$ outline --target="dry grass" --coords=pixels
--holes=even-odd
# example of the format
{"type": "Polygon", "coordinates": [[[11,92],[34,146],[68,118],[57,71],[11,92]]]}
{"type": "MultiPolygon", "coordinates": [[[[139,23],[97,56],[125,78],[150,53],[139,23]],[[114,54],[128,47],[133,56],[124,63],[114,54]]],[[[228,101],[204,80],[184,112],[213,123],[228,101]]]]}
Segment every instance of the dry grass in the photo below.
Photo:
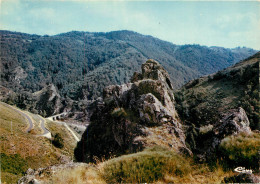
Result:
{"type": "Polygon", "coordinates": [[[123,156],[109,160],[105,162],[100,165],[100,171],[105,179],[108,183],[135,183],[154,182],[163,179],[166,174],[181,176],[185,176],[189,173],[191,169],[189,165],[188,158],[184,158],[174,152],[162,147],[153,147],[137,153],[123,156]]]}
{"type": "Polygon", "coordinates": [[[190,158],[183,157],[177,154],[172,151],[162,148],[156,148],[145,150],[145,151],[129,155],[118,157],[100,164],[99,168],[101,173],[108,183],[144,183],[146,182],[151,183],[151,182],[159,184],[162,183],[221,183],[224,177],[232,175],[233,171],[224,171],[220,165],[216,164],[215,168],[210,168],[205,164],[200,164],[196,163],[190,158]]]}
{"type": "Polygon", "coordinates": [[[104,184],[106,183],[102,178],[96,168],[91,166],[87,166],[89,167],[79,167],[71,169],[65,169],[61,170],[54,174],[52,176],[49,181],[45,182],[48,183],[52,183],[72,184],[104,184]]]}
{"type": "Polygon", "coordinates": [[[259,160],[260,140],[260,134],[258,133],[244,134],[246,133],[241,133],[238,135],[234,136],[234,135],[226,137],[227,138],[223,139],[220,145],[220,151],[228,165],[232,165],[234,167],[239,166],[243,166],[248,168],[259,169],[259,160]]]}
{"type": "Polygon", "coordinates": [[[206,164],[196,164],[192,159],[183,157],[167,149],[158,147],[154,147],[137,153],[122,156],[98,163],[97,165],[89,165],[85,167],[79,167],[60,170],[51,175],[49,178],[45,179],[45,183],[70,183],[81,184],[126,183],[153,183],[157,184],[170,183],[221,183],[224,177],[233,175],[233,171],[224,171],[218,163],[215,168],[211,169],[206,164]]]}
{"type": "MultiPolygon", "coordinates": [[[[142,137],[138,137],[138,139],[142,139],[146,146],[147,147],[158,145],[160,145],[176,151],[178,150],[178,147],[182,147],[183,145],[175,135],[176,134],[170,133],[169,134],[169,129],[167,124],[164,124],[164,125],[156,127],[148,127],[142,131],[148,134],[148,136],[142,137]]],[[[171,124],[168,125],[171,126],[171,124]]]]}
{"type": "MultiPolygon", "coordinates": [[[[30,133],[26,133],[25,131],[28,124],[23,116],[4,104],[5,103],[0,103],[0,144],[1,154],[4,154],[1,160],[1,181],[9,183],[16,183],[18,178],[22,177],[22,172],[26,171],[28,168],[32,168],[47,167],[47,166],[61,163],[64,159],[64,155],[69,159],[71,159],[73,155],[73,151],[76,144],[75,140],[70,138],[69,134],[64,127],[53,124],[53,127],[56,127],[56,131],[62,132],[65,144],[66,145],[64,149],[59,149],[54,147],[48,139],[44,137],[36,136],[30,133]],[[24,161],[26,167],[21,168],[19,173],[13,173],[13,171],[18,170],[20,166],[18,165],[19,161],[24,161]],[[10,159],[12,160],[14,154],[18,155],[17,159],[17,163],[14,161],[10,163],[10,159]]],[[[37,120],[34,114],[35,121],[37,120]]]]}
{"type": "Polygon", "coordinates": [[[183,177],[181,177],[174,175],[166,175],[162,181],[157,181],[156,184],[169,183],[213,183],[221,183],[221,182],[226,176],[230,176],[234,173],[231,171],[224,171],[221,166],[218,165],[215,169],[211,170],[207,165],[201,164],[197,164],[199,165],[195,165],[192,167],[192,171],[187,175],[183,177]]]}
{"type": "Polygon", "coordinates": [[[0,102],[0,118],[1,126],[2,130],[7,130],[5,131],[11,132],[11,128],[12,130],[16,130],[16,133],[23,133],[23,130],[25,130],[27,126],[27,122],[22,115],[18,113],[14,113],[14,110],[10,108],[9,107],[4,105],[4,103],[0,102]],[[12,121],[12,125],[11,123],[12,121]]]}

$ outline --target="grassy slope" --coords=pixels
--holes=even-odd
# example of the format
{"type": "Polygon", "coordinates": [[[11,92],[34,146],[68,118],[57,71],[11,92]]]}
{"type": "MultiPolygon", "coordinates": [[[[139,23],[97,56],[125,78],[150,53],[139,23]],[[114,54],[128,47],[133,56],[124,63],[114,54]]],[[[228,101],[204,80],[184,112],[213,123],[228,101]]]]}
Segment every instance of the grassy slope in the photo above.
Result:
{"type": "Polygon", "coordinates": [[[220,147],[220,152],[225,161],[226,161],[227,167],[233,166],[243,166],[247,168],[253,169],[253,170],[260,175],[259,170],[259,160],[260,140],[260,133],[253,133],[249,135],[241,133],[242,134],[229,136],[222,140],[220,147]]]}
{"type": "MultiPolygon", "coordinates": [[[[25,133],[26,128],[28,124],[27,123],[23,116],[16,112],[11,108],[0,103],[0,124],[1,140],[0,144],[1,150],[1,182],[13,183],[17,182],[17,179],[21,177],[23,172],[24,172],[29,168],[33,168],[46,167],[50,165],[57,164],[61,163],[61,156],[64,155],[71,159],[73,156],[73,150],[76,144],[74,140],[70,135],[66,128],[61,125],[56,124],[48,122],[48,127],[52,133],[57,133],[59,132],[64,140],[64,148],[61,149],[55,148],[47,138],[37,136],[33,135],[41,132],[38,126],[35,131],[31,131],[29,134],[25,133]],[[10,126],[12,121],[12,127],[10,126]]],[[[30,114],[36,122],[37,122],[37,116],[30,114]]]]}
{"type": "Polygon", "coordinates": [[[232,171],[223,171],[222,167],[218,165],[214,168],[210,169],[207,165],[201,164],[195,164],[191,158],[182,157],[174,152],[162,147],[153,147],[140,152],[122,156],[105,161],[97,163],[97,165],[89,165],[86,167],[81,167],[61,169],[54,174],[41,179],[48,183],[62,183],[87,184],[96,183],[94,184],[113,183],[155,183],[159,184],[164,183],[220,183],[225,176],[233,175],[232,171]]]}
{"type": "Polygon", "coordinates": [[[192,123],[199,127],[204,125],[213,124],[219,120],[221,114],[226,113],[229,109],[243,107],[248,115],[251,125],[250,125],[252,129],[260,129],[259,122],[259,116],[260,118],[259,109],[260,106],[259,101],[259,71],[260,51],[257,54],[231,67],[212,75],[200,78],[192,81],[187,84],[175,94],[177,109],[182,119],[188,124],[192,123]]]}
{"type": "MultiPolygon", "coordinates": [[[[37,177],[40,181],[44,181],[44,183],[62,183],[67,184],[71,183],[78,184],[93,184],[116,183],[154,183],[158,184],[169,183],[221,183],[224,177],[229,177],[237,174],[232,171],[235,165],[228,167],[221,162],[223,161],[218,162],[213,166],[210,167],[206,164],[197,163],[191,158],[182,156],[167,148],[157,146],[157,147],[148,148],[141,152],[125,155],[107,160],[97,160],[96,164],[89,164],[71,168],[72,167],[63,167],[54,173],[50,172],[42,177],[37,177]]],[[[222,151],[226,157],[234,158],[238,156],[239,159],[244,158],[242,159],[250,160],[253,156],[257,156],[257,152],[259,149],[259,134],[253,134],[246,138],[242,134],[236,137],[231,136],[223,140],[222,147],[222,151]]],[[[254,174],[257,174],[257,170],[253,169],[254,174]]],[[[246,168],[251,168],[247,166],[246,168]]]]}

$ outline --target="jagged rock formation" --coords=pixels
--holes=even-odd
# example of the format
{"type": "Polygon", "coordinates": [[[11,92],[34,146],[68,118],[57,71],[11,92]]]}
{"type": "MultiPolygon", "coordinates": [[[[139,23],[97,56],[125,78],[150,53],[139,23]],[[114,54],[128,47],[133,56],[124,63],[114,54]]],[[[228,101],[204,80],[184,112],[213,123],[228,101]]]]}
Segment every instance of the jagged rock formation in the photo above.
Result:
{"type": "Polygon", "coordinates": [[[155,145],[163,145],[184,153],[192,154],[187,148],[185,144],[185,135],[183,131],[175,108],[171,82],[168,73],[163,69],[159,63],[153,60],[149,60],[142,65],[142,74],[135,73],[131,80],[132,83],[109,86],[104,89],[103,98],[103,102],[100,98],[96,105],[96,109],[91,118],[91,123],[83,135],[75,150],[75,156],[78,161],[93,161],[94,157],[105,157],[106,158],[111,156],[140,151],[145,147],[155,145]]]}
{"type": "Polygon", "coordinates": [[[223,117],[216,126],[216,127],[214,130],[215,135],[221,139],[225,137],[226,136],[241,133],[239,132],[251,133],[251,131],[250,126],[249,128],[250,123],[247,116],[245,111],[243,108],[239,107],[238,109],[234,109],[232,110],[228,113],[223,116],[223,117]]]}
{"type": "Polygon", "coordinates": [[[42,111],[47,111],[43,114],[47,115],[58,114],[60,110],[62,105],[61,102],[61,98],[54,85],[52,84],[51,84],[47,86],[40,91],[37,92],[33,94],[34,98],[36,98],[36,109],[42,109],[42,111]]]}
{"type": "Polygon", "coordinates": [[[202,160],[211,159],[211,158],[217,150],[218,147],[223,139],[228,136],[232,135],[236,135],[243,132],[244,133],[249,134],[251,133],[250,124],[247,116],[246,113],[243,108],[239,107],[238,109],[233,109],[229,111],[229,112],[222,115],[223,116],[221,120],[217,123],[214,126],[211,131],[210,131],[203,135],[201,135],[200,139],[204,139],[203,143],[203,147],[201,144],[201,154],[196,155],[202,160]]]}

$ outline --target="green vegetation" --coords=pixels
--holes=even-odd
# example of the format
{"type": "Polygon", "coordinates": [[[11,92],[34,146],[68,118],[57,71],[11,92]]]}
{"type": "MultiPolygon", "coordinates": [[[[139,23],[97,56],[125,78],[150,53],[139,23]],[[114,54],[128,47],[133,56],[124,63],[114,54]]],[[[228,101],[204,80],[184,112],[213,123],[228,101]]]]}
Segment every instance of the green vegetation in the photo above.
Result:
{"type": "Polygon", "coordinates": [[[103,173],[105,180],[109,183],[141,183],[158,181],[163,179],[166,174],[171,175],[184,176],[188,174],[191,170],[189,164],[186,159],[175,153],[166,149],[158,147],[154,147],[135,154],[131,154],[119,157],[108,161],[104,163],[103,169],[103,173]]]}
{"type": "Polygon", "coordinates": [[[58,133],[57,132],[54,136],[52,143],[55,147],[59,148],[63,148],[64,146],[64,142],[60,134],[58,133]]]}
{"type": "Polygon", "coordinates": [[[85,166],[81,166],[73,168],[65,168],[57,171],[50,175],[46,174],[44,178],[38,178],[44,181],[44,183],[63,183],[86,184],[120,183],[153,183],[157,184],[174,183],[220,183],[225,176],[229,176],[234,173],[230,171],[224,171],[218,163],[214,168],[210,168],[205,164],[200,164],[195,162],[190,158],[184,157],[166,148],[158,147],[153,147],[137,153],[126,155],[93,164],[89,164],[85,166]]]}
{"type": "Polygon", "coordinates": [[[2,172],[6,172],[11,173],[17,175],[25,172],[28,168],[26,160],[25,160],[18,154],[6,155],[5,153],[1,153],[1,170],[2,172]]]}
{"type": "Polygon", "coordinates": [[[253,133],[249,135],[241,133],[241,134],[234,136],[229,136],[223,139],[220,145],[220,151],[219,155],[223,156],[223,161],[227,163],[229,167],[233,168],[237,166],[242,166],[248,168],[259,169],[259,160],[260,140],[260,134],[258,133],[253,133]]]}
{"type": "MultiPolygon", "coordinates": [[[[70,160],[73,156],[73,150],[77,143],[64,126],[53,123],[49,128],[52,133],[60,133],[60,137],[64,140],[64,147],[59,149],[51,145],[51,141],[44,137],[34,135],[25,131],[28,125],[28,124],[24,117],[5,104],[0,101],[0,130],[1,134],[0,138],[1,160],[1,182],[12,183],[16,183],[17,181],[28,168],[37,169],[35,168],[45,167],[56,164],[60,164],[62,161],[61,157],[70,160]]],[[[39,119],[38,117],[27,112],[27,113],[34,118],[36,124],[39,119]]],[[[38,131],[35,133],[38,134],[42,132],[38,131]]]]}
{"type": "Polygon", "coordinates": [[[108,85],[115,84],[119,84],[128,82],[134,71],[138,71],[141,64],[149,58],[152,58],[160,62],[164,68],[166,68],[170,75],[174,85],[174,89],[178,88],[186,82],[199,76],[215,72],[231,65],[255,53],[256,51],[246,48],[227,49],[219,47],[208,47],[197,45],[186,45],[180,46],[148,36],[129,31],[116,31],[107,33],[71,32],[53,36],[46,36],[32,35],[7,31],[0,31],[1,43],[1,57],[6,59],[1,60],[2,64],[1,85],[17,93],[10,93],[6,102],[15,104],[20,108],[29,110],[34,113],[38,113],[44,116],[44,110],[49,114],[47,106],[43,109],[36,108],[33,98],[30,94],[40,90],[47,85],[54,84],[65,103],[71,100],[94,99],[102,95],[103,88],[108,85]],[[20,80],[13,80],[15,78],[20,80]]]}
{"type": "Polygon", "coordinates": [[[220,120],[221,114],[226,113],[231,109],[241,107],[245,110],[249,119],[251,128],[260,130],[260,118],[259,85],[259,63],[260,51],[258,53],[244,61],[241,62],[231,67],[212,75],[191,81],[175,93],[176,104],[176,108],[182,120],[189,125],[193,124],[197,127],[205,126],[210,124],[213,125],[220,120]]]}

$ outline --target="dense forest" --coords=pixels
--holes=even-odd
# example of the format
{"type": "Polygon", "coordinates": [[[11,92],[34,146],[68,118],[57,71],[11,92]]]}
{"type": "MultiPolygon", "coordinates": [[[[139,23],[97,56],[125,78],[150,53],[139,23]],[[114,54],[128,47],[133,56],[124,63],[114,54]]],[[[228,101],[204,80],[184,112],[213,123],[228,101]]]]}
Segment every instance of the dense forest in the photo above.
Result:
{"type": "Polygon", "coordinates": [[[47,35],[43,36],[7,31],[0,31],[1,46],[0,61],[1,80],[0,87],[2,95],[4,90],[10,90],[23,95],[19,97],[21,102],[28,97],[28,93],[34,93],[48,86],[53,84],[61,98],[67,99],[75,101],[82,100],[93,100],[100,96],[104,87],[113,84],[120,84],[128,82],[134,71],[139,71],[140,65],[150,58],[158,60],[169,73],[175,90],[190,80],[200,76],[216,72],[233,64],[255,53],[255,50],[243,47],[243,48],[228,49],[220,47],[209,47],[197,45],[177,45],[149,36],[142,35],[138,33],[130,31],[118,31],[103,33],[79,32],[75,31],[52,36],[47,35]],[[26,95],[22,92],[28,92],[26,95]]]}

